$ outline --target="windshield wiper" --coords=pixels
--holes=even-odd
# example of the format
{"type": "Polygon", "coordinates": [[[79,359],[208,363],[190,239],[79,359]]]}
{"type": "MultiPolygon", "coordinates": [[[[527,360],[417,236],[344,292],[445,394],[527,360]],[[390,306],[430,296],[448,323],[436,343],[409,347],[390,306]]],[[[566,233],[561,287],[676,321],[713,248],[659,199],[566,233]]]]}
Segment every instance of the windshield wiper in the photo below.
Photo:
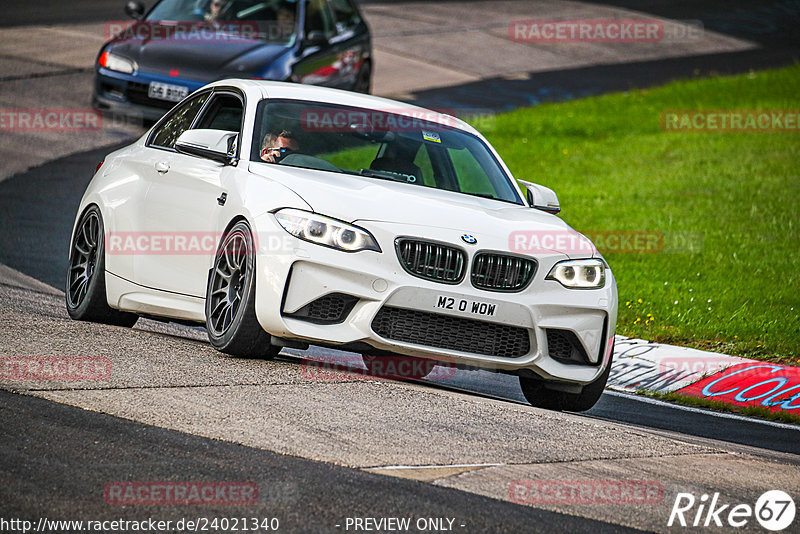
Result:
{"type": "Polygon", "coordinates": [[[520,203],[514,201],[496,197],[491,194],[479,193],[472,193],[460,192],[466,195],[489,199],[508,203],[517,204],[517,205],[520,203]]]}
{"type": "Polygon", "coordinates": [[[391,172],[392,171],[381,171],[370,169],[362,169],[360,172],[361,175],[376,178],[390,180],[403,183],[412,183],[417,180],[413,175],[409,175],[391,172]],[[413,180],[408,179],[413,177],[413,180]]]}

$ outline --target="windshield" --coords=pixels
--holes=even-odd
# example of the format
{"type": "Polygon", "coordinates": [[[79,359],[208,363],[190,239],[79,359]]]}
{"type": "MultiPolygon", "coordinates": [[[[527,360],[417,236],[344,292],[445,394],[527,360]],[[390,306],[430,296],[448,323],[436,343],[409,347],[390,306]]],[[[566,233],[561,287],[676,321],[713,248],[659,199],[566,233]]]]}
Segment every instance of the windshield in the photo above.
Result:
{"type": "Polygon", "coordinates": [[[229,27],[231,32],[238,33],[247,38],[255,37],[272,42],[290,42],[296,34],[298,2],[294,0],[161,0],[144,19],[149,22],[160,22],[169,21],[197,23],[203,25],[207,23],[224,28],[229,27]]]}
{"type": "MultiPolygon", "coordinates": [[[[427,187],[519,204],[523,204],[511,181],[486,145],[474,135],[448,125],[429,122],[434,114],[409,110],[400,114],[321,103],[290,100],[263,100],[258,107],[251,160],[361,176],[379,180],[389,180],[406,184],[410,187],[427,187]]],[[[436,114],[453,124],[455,120],[451,117],[436,114]]]]}

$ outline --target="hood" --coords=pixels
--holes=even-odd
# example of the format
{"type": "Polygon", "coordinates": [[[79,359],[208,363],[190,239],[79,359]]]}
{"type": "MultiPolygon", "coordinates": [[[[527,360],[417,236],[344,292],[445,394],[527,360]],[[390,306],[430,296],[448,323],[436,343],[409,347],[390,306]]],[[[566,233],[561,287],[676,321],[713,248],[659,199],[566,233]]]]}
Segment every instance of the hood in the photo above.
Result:
{"type": "Polygon", "coordinates": [[[409,224],[455,230],[461,233],[491,236],[508,243],[510,250],[531,254],[547,252],[556,252],[570,256],[595,254],[596,250],[588,239],[572,229],[568,224],[556,216],[529,207],[420,186],[366,177],[321,171],[282,167],[274,164],[250,162],[250,172],[278,182],[295,192],[311,206],[314,212],[356,224],[372,221],[387,223],[409,224]]]}
{"type": "Polygon", "coordinates": [[[228,77],[239,77],[257,74],[287,50],[287,45],[267,42],[238,31],[227,32],[203,22],[178,23],[174,24],[145,21],[139,21],[110,40],[105,50],[117,53],[136,62],[139,70],[144,72],[205,82],[209,82],[228,77]]]}

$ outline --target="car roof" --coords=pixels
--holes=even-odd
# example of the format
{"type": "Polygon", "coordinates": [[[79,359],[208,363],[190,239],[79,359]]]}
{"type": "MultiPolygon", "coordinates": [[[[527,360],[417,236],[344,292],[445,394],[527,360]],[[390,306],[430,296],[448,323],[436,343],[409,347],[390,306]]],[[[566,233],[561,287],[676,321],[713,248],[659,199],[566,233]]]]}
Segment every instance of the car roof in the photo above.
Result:
{"type": "Polygon", "coordinates": [[[477,131],[464,121],[440,111],[431,110],[403,102],[375,96],[336,89],[305,84],[246,79],[226,79],[211,83],[206,87],[227,86],[237,87],[245,92],[248,97],[260,100],[265,98],[299,100],[342,105],[395,113],[412,116],[428,121],[454,127],[480,135],[477,131]]]}

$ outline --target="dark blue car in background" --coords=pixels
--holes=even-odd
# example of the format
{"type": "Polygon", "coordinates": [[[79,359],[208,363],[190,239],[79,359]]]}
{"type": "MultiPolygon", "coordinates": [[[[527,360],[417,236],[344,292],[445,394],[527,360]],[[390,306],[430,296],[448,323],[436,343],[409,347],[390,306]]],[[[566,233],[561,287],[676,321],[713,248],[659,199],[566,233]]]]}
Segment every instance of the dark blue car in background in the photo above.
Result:
{"type": "Polygon", "coordinates": [[[101,49],[97,59],[93,106],[100,111],[136,116],[148,120],[156,120],[185,96],[212,81],[228,78],[252,78],[313,84],[369,93],[372,71],[371,39],[368,28],[353,0],[160,0],[146,13],[144,4],[129,1],[124,10],[137,21],[128,25],[109,25],[111,38],[101,49]]]}

